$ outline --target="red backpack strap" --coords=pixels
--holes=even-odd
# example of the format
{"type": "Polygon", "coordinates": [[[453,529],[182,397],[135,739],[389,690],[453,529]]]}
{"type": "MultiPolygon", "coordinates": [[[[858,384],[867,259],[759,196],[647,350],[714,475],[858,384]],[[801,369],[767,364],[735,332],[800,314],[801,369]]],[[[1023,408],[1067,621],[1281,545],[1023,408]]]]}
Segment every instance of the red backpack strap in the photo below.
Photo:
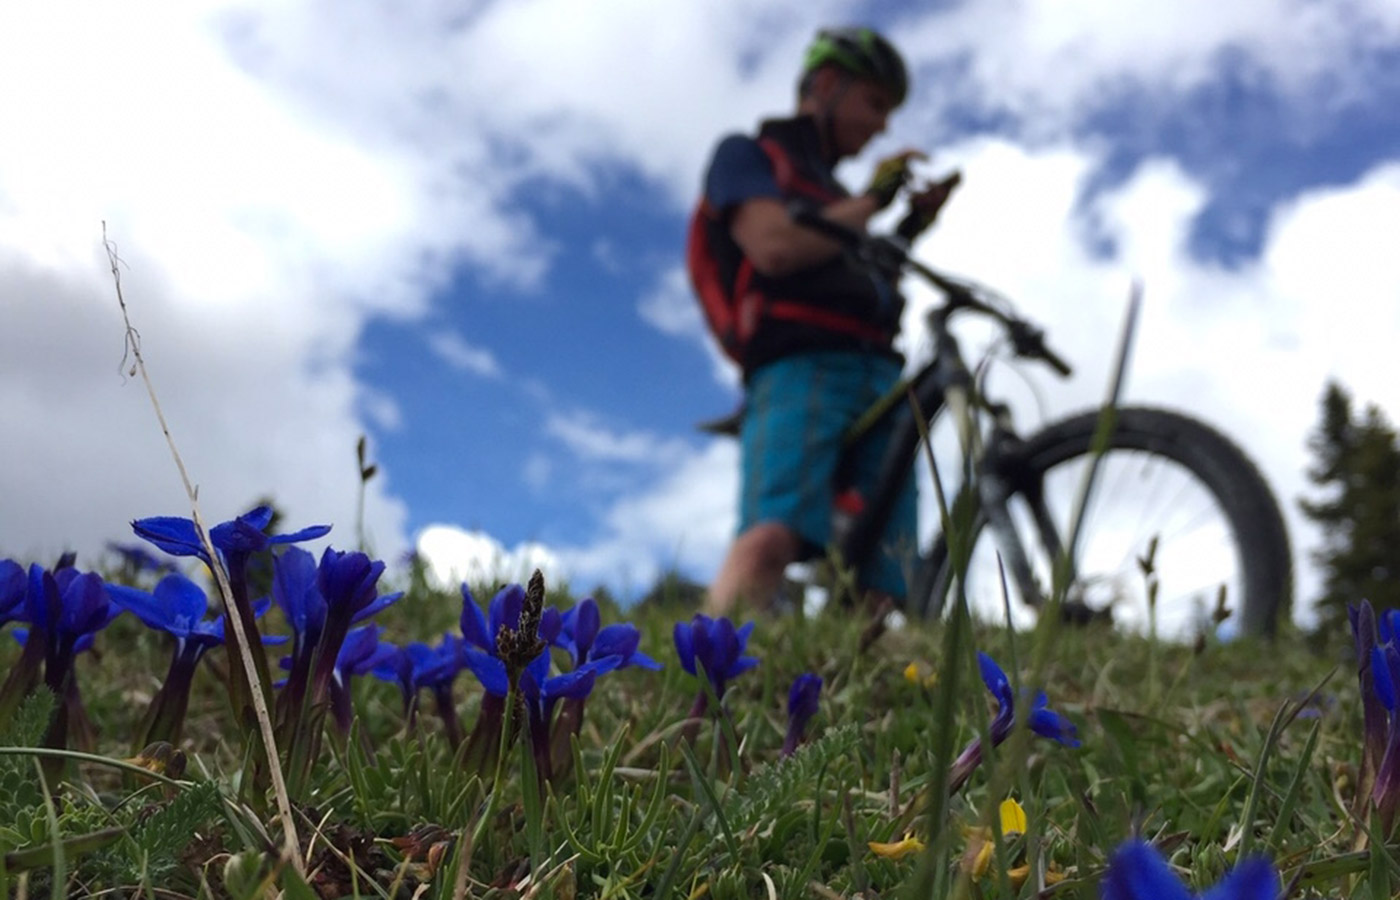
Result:
{"type": "Polygon", "coordinates": [[[831,189],[800,175],[794,166],[788,153],[779,142],[770,137],[758,138],[757,143],[768,157],[772,165],[776,183],[781,193],[787,195],[795,193],[824,202],[830,202],[840,198],[831,189]]]}

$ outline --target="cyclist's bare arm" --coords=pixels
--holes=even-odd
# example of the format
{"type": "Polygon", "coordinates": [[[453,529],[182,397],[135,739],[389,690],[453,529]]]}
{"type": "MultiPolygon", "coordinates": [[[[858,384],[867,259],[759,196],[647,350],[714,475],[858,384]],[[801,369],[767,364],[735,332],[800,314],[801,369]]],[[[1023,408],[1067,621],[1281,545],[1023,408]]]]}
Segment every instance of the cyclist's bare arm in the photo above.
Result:
{"type": "MultiPolygon", "coordinates": [[[[843,250],[839,243],[793,221],[787,207],[782,201],[771,198],[755,198],[742,203],[734,213],[730,228],[733,238],[758,272],[768,276],[781,276],[824,262],[838,255],[843,250]]],[[[863,231],[869,219],[876,210],[876,201],[868,195],[859,195],[836,201],[822,209],[823,216],[851,228],[863,231]]]]}

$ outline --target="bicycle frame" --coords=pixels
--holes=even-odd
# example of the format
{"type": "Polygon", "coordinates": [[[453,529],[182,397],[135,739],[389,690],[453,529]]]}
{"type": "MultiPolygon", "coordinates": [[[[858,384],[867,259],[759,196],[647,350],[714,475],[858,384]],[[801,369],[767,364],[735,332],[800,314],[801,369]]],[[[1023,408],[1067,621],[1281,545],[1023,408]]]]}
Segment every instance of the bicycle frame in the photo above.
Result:
{"type": "Polygon", "coordinates": [[[957,499],[946,509],[939,533],[946,540],[951,527],[960,525],[975,529],[981,523],[992,529],[1005,564],[1022,597],[1039,606],[1045,599],[1009,510],[1009,499],[1018,491],[1035,500],[1030,504],[1038,535],[1053,558],[1060,558],[1065,545],[1042,497],[1028,487],[1016,449],[1020,442],[1008,407],[983,397],[964,361],[957,339],[948,329],[947,319],[959,306],[951,305],[935,309],[929,317],[935,352],[932,360],[909,379],[903,380],[846,433],[846,453],[852,452],[876,425],[893,420],[890,439],[880,467],[875,490],[834,544],[840,560],[858,569],[869,563],[906,479],[913,476],[917,454],[940,412],[950,410],[957,432],[965,476],[957,499]],[[983,522],[952,523],[952,512],[970,505],[983,522]],[[986,441],[974,422],[979,412],[990,413],[992,422],[986,441]]]}

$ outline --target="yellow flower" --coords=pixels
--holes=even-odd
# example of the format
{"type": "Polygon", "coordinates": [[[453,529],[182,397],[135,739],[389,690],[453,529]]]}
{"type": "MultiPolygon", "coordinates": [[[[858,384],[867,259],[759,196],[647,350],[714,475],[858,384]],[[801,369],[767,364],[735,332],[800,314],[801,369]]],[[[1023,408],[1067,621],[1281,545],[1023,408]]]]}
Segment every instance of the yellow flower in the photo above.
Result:
{"type": "Polygon", "coordinates": [[[136,756],[124,761],[157,774],[176,779],[182,778],[186,765],[186,756],[183,751],[164,741],[158,741],[148,745],[136,756]]]}
{"type": "Polygon", "coordinates": [[[910,834],[906,834],[902,840],[892,843],[868,842],[869,849],[878,856],[895,861],[900,860],[909,855],[926,849],[924,843],[910,834]]]}
{"type": "Polygon", "coordinates": [[[917,662],[910,662],[904,670],[903,674],[905,679],[916,686],[921,686],[926,689],[931,689],[937,684],[938,678],[937,673],[931,670],[925,673],[922,666],[917,662]]]}
{"type": "MultiPolygon", "coordinates": [[[[963,830],[968,842],[961,861],[962,868],[969,874],[973,881],[978,881],[988,870],[994,851],[995,845],[991,829],[984,827],[965,827],[963,830]]],[[[1014,798],[1009,798],[1000,805],[999,811],[1002,836],[1006,838],[1024,833],[1027,827],[1027,822],[1024,810],[1014,798]]]]}
{"type": "Polygon", "coordinates": [[[1027,828],[1027,821],[1025,811],[1014,798],[1009,798],[1001,803],[999,810],[1002,835],[1023,834],[1027,828]]]}
{"type": "MultiPolygon", "coordinates": [[[[1029,864],[1024,864],[1007,871],[1009,881],[1014,889],[1019,891],[1031,873],[1029,864]]],[[[1045,874],[1045,882],[1047,886],[1057,884],[1066,878],[1064,873],[1048,868],[1045,874]]]]}

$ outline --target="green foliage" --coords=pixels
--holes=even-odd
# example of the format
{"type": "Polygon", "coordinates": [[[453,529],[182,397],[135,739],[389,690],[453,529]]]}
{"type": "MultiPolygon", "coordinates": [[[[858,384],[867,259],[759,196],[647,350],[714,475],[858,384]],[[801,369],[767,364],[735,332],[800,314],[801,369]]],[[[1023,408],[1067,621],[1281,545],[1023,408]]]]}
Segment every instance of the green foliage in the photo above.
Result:
{"type": "Polygon", "coordinates": [[[1328,385],[1322,400],[1320,423],[1308,442],[1316,460],[1307,475],[1322,494],[1318,499],[1300,501],[1301,509],[1323,529],[1324,545],[1313,555],[1325,571],[1323,595],[1318,601],[1319,624],[1323,629],[1345,627],[1347,605],[1368,598],[1376,609],[1400,608],[1400,452],[1395,431],[1379,408],[1370,404],[1362,416],[1354,415],[1351,396],[1334,381],[1328,385]]]}
{"type": "MultiPolygon", "coordinates": [[[[34,758],[23,754],[0,756],[0,850],[10,850],[46,840],[48,835],[43,793],[34,766],[34,758]]],[[[55,701],[53,694],[41,685],[21,704],[12,721],[0,727],[0,746],[22,748],[37,747],[54,713],[55,701]]]]}
{"type": "MultiPolygon", "coordinates": [[[[762,665],[728,685],[723,723],[709,722],[685,745],[680,724],[698,689],[670,652],[672,625],[691,609],[632,609],[645,651],[667,665],[666,672],[618,671],[599,679],[574,746],[573,776],[550,786],[545,804],[536,805],[516,750],[494,794],[462,769],[433,715],[403,723],[395,686],[367,678],[353,683],[361,719],[348,739],[328,738],[295,806],[309,870],[301,879],[278,857],[279,825],[238,793],[241,756],[216,677],[198,682],[184,748],[197,780],[172,789],[81,761],[69,766],[72,782],[57,786],[57,836],[63,840],[71,895],[102,890],[143,896],[158,886],[188,896],[263,897],[270,887],[293,896],[454,897],[459,866],[467,896],[518,899],[540,884],[539,896],[594,898],[707,897],[908,896],[926,852],[881,859],[867,845],[930,838],[931,786],[943,784],[938,747],[959,748],[985,728],[995,705],[968,662],[973,651],[986,650],[1027,687],[1042,686],[1079,727],[1084,746],[1074,751],[1039,739],[1003,744],[939,812],[939,879],[953,897],[1033,897],[1034,885],[1016,890],[993,869],[975,885],[960,883],[965,828],[985,824],[1008,793],[1025,805],[1032,833],[1006,843],[1006,865],[1033,858],[1069,879],[1053,896],[1092,898],[1109,852],[1136,830],[1155,840],[1196,886],[1214,882],[1246,845],[1271,853],[1288,879],[1301,875],[1300,896],[1368,896],[1392,881],[1387,855],[1359,852],[1357,827],[1347,816],[1360,749],[1355,677],[1340,675],[1303,703],[1333,664],[1298,642],[1160,645],[1100,628],[1059,631],[1035,686],[1032,639],[990,627],[968,620],[958,628],[956,677],[947,660],[946,624],[894,629],[863,654],[856,649],[865,622],[847,611],[805,619],[761,619],[749,647],[762,665]],[[824,676],[822,708],[797,754],[780,759],[788,685],[806,669],[824,676]],[[84,849],[83,840],[116,827],[125,834],[104,848],[84,849]],[[939,676],[936,687],[902,674],[913,660],[939,676]],[[1144,674],[1154,656],[1160,677],[1150,691],[1144,674]]],[[[158,641],[104,650],[83,682],[107,755],[123,757],[144,705],[136,701],[169,652],[158,641]]],[[[0,754],[0,840],[43,856],[54,837],[30,754],[0,754]]],[[[430,636],[455,619],[461,595],[426,588],[385,613],[386,638],[430,636]]],[[[11,747],[38,743],[53,700],[42,692],[1,728],[11,747]]],[[[480,688],[464,675],[455,684],[459,715],[470,726],[479,707],[480,688]]],[[[49,877],[41,866],[27,870],[32,897],[49,877]]]]}

